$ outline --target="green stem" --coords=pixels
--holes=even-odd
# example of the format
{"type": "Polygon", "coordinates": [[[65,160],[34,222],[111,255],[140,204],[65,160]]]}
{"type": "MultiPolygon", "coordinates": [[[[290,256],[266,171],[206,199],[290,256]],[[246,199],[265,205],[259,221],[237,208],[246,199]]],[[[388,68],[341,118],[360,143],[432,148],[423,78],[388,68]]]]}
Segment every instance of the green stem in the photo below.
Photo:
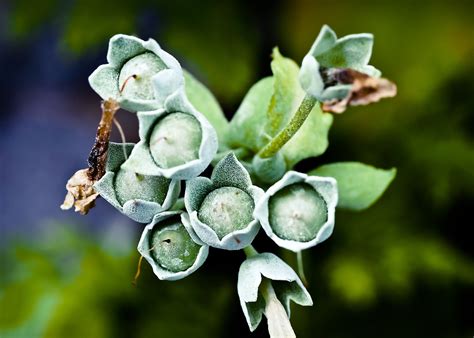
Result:
{"type": "Polygon", "coordinates": [[[303,262],[302,251],[298,251],[297,254],[297,263],[298,273],[304,285],[307,286],[308,284],[304,271],[304,266],[303,262]]]}
{"type": "Polygon", "coordinates": [[[310,95],[306,95],[303,100],[298,109],[292,118],[286,126],[258,153],[258,156],[262,158],[268,158],[273,156],[293,137],[303,124],[309,115],[311,111],[317,102],[317,99],[310,95]]]}
{"type": "Polygon", "coordinates": [[[244,253],[246,254],[247,258],[250,258],[254,256],[258,255],[258,253],[255,248],[251,245],[248,246],[243,248],[244,253]]]}

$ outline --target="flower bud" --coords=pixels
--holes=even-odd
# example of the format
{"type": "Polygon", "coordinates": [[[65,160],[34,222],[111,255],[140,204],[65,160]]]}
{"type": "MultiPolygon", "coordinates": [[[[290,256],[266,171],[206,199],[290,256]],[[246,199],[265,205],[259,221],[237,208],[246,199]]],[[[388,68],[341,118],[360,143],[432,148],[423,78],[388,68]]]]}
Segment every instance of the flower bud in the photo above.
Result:
{"type": "Polygon", "coordinates": [[[207,257],[208,253],[208,246],[204,245],[195,235],[187,219],[187,215],[180,212],[164,212],[155,216],[150,224],[145,227],[138,246],[138,250],[145,259],[149,262],[158,278],[164,280],[175,280],[183,278],[187,276],[196,270],[203,264],[207,257]]]}
{"type": "Polygon", "coordinates": [[[305,242],[309,241],[316,237],[317,232],[327,222],[327,207],[326,203],[322,197],[313,187],[306,183],[294,183],[278,191],[274,196],[270,197],[269,204],[269,222],[275,234],[281,238],[291,240],[305,242]]]}
{"type": "Polygon", "coordinates": [[[216,232],[217,236],[221,239],[228,234],[236,230],[244,229],[253,219],[252,215],[254,208],[254,202],[251,196],[243,190],[233,187],[223,187],[211,191],[204,199],[198,212],[198,216],[199,220],[206,224],[216,232]]]}
{"type": "Polygon", "coordinates": [[[125,144],[109,143],[108,156],[106,166],[106,173],[94,186],[95,190],[107,201],[120,211],[135,221],[142,223],[150,222],[157,213],[167,210],[172,207],[178,197],[180,190],[180,181],[168,179],[162,176],[141,175],[124,168],[126,160],[125,155],[129,155],[134,145],[132,144],[125,144]]]}
{"type": "MultiPolygon", "coordinates": [[[[162,50],[156,41],[151,39],[144,41],[135,37],[120,34],[114,36],[110,39],[107,57],[108,64],[99,66],[89,77],[89,82],[91,86],[104,100],[113,99],[117,101],[121,107],[133,112],[157,109],[163,106],[163,98],[161,94],[156,92],[153,82],[154,78],[164,71],[171,71],[174,77],[182,77],[182,70],[178,62],[174,57],[162,50]]],[[[172,93],[166,91],[167,95],[172,93]]]]}
{"type": "MultiPolygon", "coordinates": [[[[132,152],[126,164],[126,169],[145,175],[158,175],[173,179],[187,180],[196,177],[208,167],[217,151],[218,144],[216,131],[209,122],[187,99],[184,88],[184,79],[169,85],[168,89],[173,88],[173,94],[166,97],[163,109],[138,113],[140,141],[132,152]]],[[[163,88],[168,85],[165,77],[158,77],[153,80],[156,87],[163,88]]],[[[161,73],[170,74],[167,69],[161,73]]],[[[158,91],[163,94],[166,89],[158,91]]]]}
{"type": "Polygon", "coordinates": [[[125,204],[127,201],[137,199],[162,204],[164,201],[168,192],[171,180],[165,178],[161,176],[144,176],[124,169],[120,169],[115,175],[114,186],[117,199],[121,205],[125,204]]]}
{"type": "Polygon", "coordinates": [[[199,158],[199,150],[202,137],[202,133],[200,125],[197,119],[191,115],[179,112],[175,112],[167,115],[157,122],[152,131],[150,138],[150,151],[153,159],[159,167],[167,169],[181,165],[199,158]]]}
{"type": "Polygon", "coordinates": [[[355,70],[366,74],[373,77],[380,77],[380,71],[368,64],[371,56],[373,43],[373,38],[372,34],[353,34],[338,39],[335,32],[328,26],[324,25],[310,50],[303,60],[299,75],[299,79],[301,86],[305,92],[323,102],[335,100],[340,100],[348,95],[351,91],[352,85],[332,79],[328,78],[327,74],[328,70],[346,68],[355,70]]]}
{"type": "Polygon", "coordinates": [[[159,72],[167,68],[161,59],[155,54],[151,52],[147,52],[133,57],[124,64],[120,71],[118,82],[119,87],[121,91],[121,95],[125,98],[131,100],[135,99],[144,100],[154,100],[154,90],[152,82],[152,78],[159,72]]]}
{"type": "Polygon", "coordinates": [[[263,192],[260,188],[253,186],[248,173],[232,152],[216,165],[210,179],[203,177],[198,177],[187,182],[185,193],[185,205],[190,217],[191,224],[198,237],[205,243],[214,247],[230,250],[237,250],[249,245],[256,235],[259,229],[259,224],[252,216],[256,202],[263,192]]]}
{"type": "Polygon", "coordinates": [[[167,270],[175,272],[186,270],[191,267],[196,259],[199,252],[200,246],[193,241],[179,219],[170,219],[163,221],[159,229],[155,229],[151,234],[149,239],[151,250],[151,255],[160,266],[167,270]]]}
{"type": "Polygon", "coordinates": [[[268,189],[264,196],[260,199],[255,208],[254,216],[261,224],[268,236],[277,244],[282,247],[296,252],[313,246],[323,241],[329,237],[333,230],[335,209],[338,196],[336,182],[333,178],[310,176],[290,170],[283,178],[268,189]]]}
{"type": "Polygon", "coordinates": [[[311,306],[313,303],[310,295],[297,275],[288,265],[275,255],[271,253],[261,253],[251,257],[244,261],[239,269],[237,289],[242,309],[248,324],[251,331],[255,330],[261,321],[263,313],[267,318],[269,326],[269,332],[282,334],[282,337],[293,337],[294,335],[289,322],[290,312],[290,300],[298,304],[304,306],[311,306]]]}

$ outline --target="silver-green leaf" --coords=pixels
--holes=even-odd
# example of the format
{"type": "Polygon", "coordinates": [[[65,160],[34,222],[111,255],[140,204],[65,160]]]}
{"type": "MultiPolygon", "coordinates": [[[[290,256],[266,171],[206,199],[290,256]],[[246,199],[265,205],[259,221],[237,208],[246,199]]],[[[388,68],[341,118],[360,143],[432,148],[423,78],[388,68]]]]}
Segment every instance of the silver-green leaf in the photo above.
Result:
{"type": "Polygon", "coordinates": [[[197,110],[201,112],[209,121],[215,129],[217,133],[219,141],[219,145],[222,147],[225,136],[227,132],[229,123],[226,118],[217,100],[208,88],[187,71],[183,71],[185,80],[185,88],[186,94],[189,100],[197,110]]]}
{"type": "Polygon", "coordinates": [[[270,136],[266,135],[265,130],[267,118],[267,111],[273,91],[274,77],[267,77],[262,79],[252,86],[244,98],[240,106],[230,122],[229,131],[227,135],[226,142],[230,147],[235,148],[244,147],[258,153],[258,150],[270,140],[270,136]]]}
{"type": "Polygon", "coordinates": [[[338,207],[354,210],[362,210],[371,206],[384,192],[395,177],[397,169],[393,168],[388,170],[378,169],[372,166],[356,162],[341,162],[322,166],[309,172],[310,175],[334,177],[338,183],[339,198],[338,207]]]}

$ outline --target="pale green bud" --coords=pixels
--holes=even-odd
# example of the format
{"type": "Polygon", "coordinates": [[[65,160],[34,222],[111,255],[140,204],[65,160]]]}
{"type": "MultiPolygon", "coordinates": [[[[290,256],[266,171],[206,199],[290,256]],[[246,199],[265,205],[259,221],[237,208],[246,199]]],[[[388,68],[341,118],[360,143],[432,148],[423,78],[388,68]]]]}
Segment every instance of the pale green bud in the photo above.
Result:
{"type": "Polygon", "coordinates": [[[270,224],[275,234],[281,238],[291,240],[305,242],[309,241],[315,238],[319,230],[327,222],[327,207],[326,203],[320,194],[311,186],[305,183],[296,183],[283,188],[270,198],[269,205],[269,218],[270,224]]]}
{"type": "Polygon", "coordinates": [[[179,112],[175,112],[167,115],[158,121],[152,131],[150,138],[150,151],[154,160],[160,167],[165,169],[175,167],[189,162],[199,158],[199,151],[202,137],[202,133],[200,125],[196,118],[191,115],[179,112]]]}
{"type": "Polygon", "coordinates": [[[244,229],[253,219],[254,202],[251,196],[243,190],[233,187],[223,187],[214,190],[207,195],[202,203],[198,213],[198,218],[205,223],[216,232],[217,236],[221,239],[228,234],[236,230],[244,229]]]}

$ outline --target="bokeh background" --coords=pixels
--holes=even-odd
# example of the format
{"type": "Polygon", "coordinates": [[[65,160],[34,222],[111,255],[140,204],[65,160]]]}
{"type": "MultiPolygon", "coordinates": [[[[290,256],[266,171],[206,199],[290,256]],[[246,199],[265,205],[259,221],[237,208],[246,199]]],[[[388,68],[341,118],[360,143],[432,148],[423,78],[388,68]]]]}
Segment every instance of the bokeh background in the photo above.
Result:
{"type": "MultiPolygon", "coordinates": [[[[330,147],[324,155],[298,165],[305,171],[327,162],[356,160],[383,168],[398,167],[398,175],[381,200],[367,211],[356,213],[338,211],[336,231],[329,240],[304,253],[309,289],[316,303],[311,309],[293,306],[292,321],[298,337],[431,337],[472,337],[474,333],[474,254],[472,234],[474,198],[474,7],[472,1],[322,1],[300,0],[254,1],[193,1],[49,0],[38,1],[19,0],[0,3],[0,184],[0,269],[0,337],[267,337],[265,320],[254,334],[249,334],[236,293],[236,277],[243,253],[211,250],[207,263],[195,274],[179,282],[158,281],[146,263],[137,287],[131,285],[139,255],[135,248],[142,226],[134,224],[101,199],[87,217],[60,210],[65,182],[74,171],[85,166],[100,115],[99,98],[88,86],[87,77],[105,58],[108,38],[116,33],[135,34],[143,38],[153,37],[214,92],[230,118],[251,84],[271,73],[269,65],[272,47],[278,45],[283,54],[300,62],[324,23],[328,24],[340,35],[361,32],[374,32],[375,44],[372,63],[398,84],[399,96],[368,107],[353,108],[337,118],[330,133],[330,147]]],[[[137,141],[135,116],[124,111],[117,113],[130,141],[137,141]]],[[[258,249],[276,251],[294,265],[295,256],[278,248],[261,235],[255,244],[258,249]]]]}

